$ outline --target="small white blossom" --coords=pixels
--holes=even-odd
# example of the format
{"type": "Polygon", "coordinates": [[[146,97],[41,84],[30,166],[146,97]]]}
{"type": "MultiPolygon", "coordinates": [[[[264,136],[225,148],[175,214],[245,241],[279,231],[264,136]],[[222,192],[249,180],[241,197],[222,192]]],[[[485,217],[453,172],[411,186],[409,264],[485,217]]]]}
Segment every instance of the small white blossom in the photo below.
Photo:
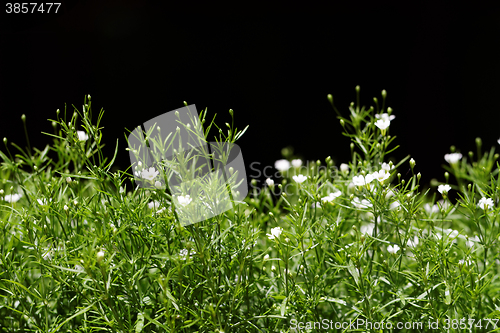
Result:
{"type": "Polygon", "coordinates": [[[160,181],[156,181],[155,183],[155,187],[159,189],[160,188],[162,187],[162,183],[160,181]]]}
{"type": "Polygon", "coordinates": [[[150,167],[149,170],[143,170],[142,173],[142,178],[147,179],[145,180],[153,181],[154,179],[159,173],[160,172],[156,171],[154,167],[150,167]]]}
{"type": "Polygon", "coordinates": [[[182,206],[185,206],[189,204],[192,200],[189,195],[185,195],[187,196],[178,196],[177,198],[179,202],[182,206]]]}
{"type": "Polygon", "coordinates": [[[372,205],[369,200],[364,199],[360,200],[359,198],[355,197],[352,201],[352,203],[355,207],[359,209],[360,208],[367,208],[372,207],[372,205]]]}
{"type": "Polygon", "coordinates": [[[377,180],[381,183],[383,183],[389,178],[390,174],[391,173],[389,173],[382,169],[383,170],[377,171],[371,174],[373,178],[377,180]]]}
{"type": "Polygon", "coordinates": [[[360,232],[363,234],[372,235],[374,230],[374,223],[369,223],[371,224],[361,226],[360,228],[360,232]]]}
{"type": "Polygon", "coordinates": [[[466,246],[468,247],[472,247],[476,244],[474,243],[480,242],[480,240],[476,235],[475,237],[467,240],[466,242],[466,246]]]}
{"type": "Polygon", "coordinates": [[[390,117],[388,113],[383,113],[381,114],[375,114],[375,117],[378,119],[386,120],[390,121],[394,119],[395,117],[394,115],[390,115],[390,117]]]}
{"type": "Polygon", "coordinates": [[[68,211],[69,207],[66,205],[64,205],[63,209],[66,211],[68,211]]]}
{"type": "Polygon", "coordinates": [[[148,208],[151,209],[158,209],[160,205],[161,204],[157,201],[153,201],[149,203],[148,204],[148,208]]]}
{"type": "Polygon", "coordinates": [[[104,258],[104,254],[105,255],[103,251],[99,251],[96,255],[96,259],[99,264],[104,258]]]}
{"type": "Polygon", "coordinates": [[[267,254],[264,256],[264,260],[269,260],[270,257],[269,254],[267,254]]]}
{"type": "Polygon", "coordinates": [[[321,200],[324,202],[330,202],[334,200],[334,199],[338,197],[343,193],[340,191],[338,191],[334,193],[331,193],[327,196],[322,198],[321,200]]]}
{"type": "Polygon", "coordinates": [[[486,198],[484,197],[479,200],[478,207],[483,208],[481,209],[485,210],[493,208],[494,204],[492,199],[490,198],[486,198]]]}
{"type": "Polygon", "coordinates": [[[281,235],[282,231],[283,231],[281,227],[276,227],[271,229],[271,234],[266,234],[270,240],[277,238],[281,235]]]}
{"type": "Polygon", "coordinates": [[[407,243],[407,246],[410,247],[414,248],[415,247],[419,244],[419,238],[416,236],[414,236],[413,240],[410,238],[407,243]]]}
{"type": "Polygon", "coordinates": [[[299,168],[301,167],[303,162],[301,161],[303,160],[297,159],[293,159],[291,162],[292,166],[295,168],[299,168]]]}
{"type": "Polygon", "coordinates": [[[88,140],[88,134],[83,131],[77,131],[77,134],[80,141],[84,141],[88,140]]]}
{"type": "Polygon", "coordinates": [[[428,214],[437,213],[439,212],[439,208],[438,205],[435,204],[431,207],[429,203],[426,203],[424,206],[424,208],[428,214]]]}
{"type": "Polygon", "coordinates": [[[450,164],[454,164],[458,162],[462,157],[462,154],[458,153],[453,153],[449,154],[445,154],[444,156],[444,159],[450,164]]]}
{"type": "Polygon", "coordinates": [[[349,167],[348,164],[342,163],[340,166],[341,173],[342,172],[347,172],[349,171],[349,167]]]}
{"type": "Polygon", "coordinates": [[[450,189],[451,191],[451,186],[447,184],[443,184],[445,185],[440,185],[438,186],[438,190],[441,194],[449,192],[450,189]]]}
{"type": "Polygon", "coordinates": [[[72,183],[72,181],[71,177],[67,177],[66,180],[66,181],[68,184],[72,183]]]}
{"type": "Polygon", "coordinates": [[[5,195],[4,200],[10,203],[12,203],[16,202],[20,199],[22,195],[20,194],[7,194],[9,195],[5,195]]]}
{"type": "Polygon", "coordinates": [[[43,198],[41,199],[37,199],[37,201],[40,205],[44,206],[49,204],[52,200],[52,198],[49,198],[48,202],[46,199],[47,198],[43,198]]]}
{"type": "Polygon", "coordinates": [[[382,170],[387,171],[385,172],[390,172],[390,170],[394,169],[394,166],[384,162],[381,166],[382,170]]]}
{"type": "Polygon", "coordinates": [[[387,251],[392,254],[396,254],[399,250],[400,248],[396,243],[394,246],[390,245],[387,247],[387,251]]]}
{"type": "Polygon", "coordinates": [[[287,171],[290,167],[290,163],[289,161],[284,159],[281,159],[276,161],[274,166],[275,166],[276,169],[282,172],[287,171]]]}
{"type": "Polygon", "coordinates": [[[461,259],[460,261],[459,259],[459,263],[460,265],[464,265],[464,264],[468,266],[471,266],[472,265],[472,261],[471,260],[467,260],[461,259]]]}
{"type": "Polygon", "coordinates": [[[266,179],[266,184],[270,187],[274,186],[274,180],[273,180],[269,178],[266,179]]]}
{"type": "Polygon", "coordinates": [[[376,126],[382,131],[387,129],[390,125],[390,120],[386,119],[380,119],[375,122],[375,126],[376,126]]]}
{"type": "Polygon", "coordinates": [[[301,174],[300,174],[296,176],[294,176],[292,177],[294,181],[295,181],[300,184],[300,183],[304,182],[307,178],[307,177],[301,174]]]}
{"type": "Polygon", "coordinates": [[[353,177],[353,184],[357,186],[363,186],[369,184],[372,180],[373,182],[374,178],[372,174],[369,174],[365,176],[362,175],[356,176],[353,177]]]}

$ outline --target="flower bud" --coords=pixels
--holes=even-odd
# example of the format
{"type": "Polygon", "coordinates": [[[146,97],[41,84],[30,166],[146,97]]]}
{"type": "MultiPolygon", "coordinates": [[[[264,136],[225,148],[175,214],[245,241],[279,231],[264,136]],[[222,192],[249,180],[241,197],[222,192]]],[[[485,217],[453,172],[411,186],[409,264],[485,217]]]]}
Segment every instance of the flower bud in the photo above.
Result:
{"type": "Polygon", "coordinates": [[[26,117],[24,113],[21,117],[22,121],[25,122],[26,121],[26,117]]]}
{"type": "Polygon", "coordinates": [[[386,98],[387,94],[386,90],[384,90],[386,89],[382,90],[381,94],[384,99],[386,98]]]}
{"type": "Polygon", "coordinates": [[[69,185],[72,181],[71,177],[67,177],[66,180],[66,181],[69,185]]]}
{"type": "Polygon", "coordinates": [[[344,127],[345,123],[343,119],[340,119],[340,123],[342,127],[344,127]]]}
{"type": "Polygon", "coordinates": [[[99,251],[96,255],[96,257],[97,263],[103,262],[102,261],[104,258],[104,253],[103,251],[99,251]]]}
{"type": "Polygon", "coordinates": [[[448,181],[449,179],[449,174],[450,173],[446,172],[444,174],[446,182],[446,183],[450,182],[448,181]]]}
{"type": "Polygon", "coordinates": [[[409,164],[410,162],[410,166],[412,170],[413,169],[415,165],[416,164],[414,159],[412,158],[411,157],[409,164]]]}
{"type": "Polygon", "coordinates": [[[69,207],[67,205],[63,205],[65,206],[63,207],[65,211],[68,211],[69,207]]]}

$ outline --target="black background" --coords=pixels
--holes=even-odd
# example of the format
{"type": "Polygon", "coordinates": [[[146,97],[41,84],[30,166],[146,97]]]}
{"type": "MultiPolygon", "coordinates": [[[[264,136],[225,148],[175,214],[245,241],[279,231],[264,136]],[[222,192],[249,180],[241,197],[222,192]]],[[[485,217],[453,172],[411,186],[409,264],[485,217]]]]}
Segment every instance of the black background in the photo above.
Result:
{"type": "MultiPolygon", "coordinates": [[[[498,145],[500,116],[498,98],[500,91],[500,11],[495,7],[463,7],[438,5],[396,6],[388,2],[358,3],[339,6],[334,4],[296,5],[289,3],[261,7],[254,4],[217,7],[213,4],[159,5],[152,1],[64,1],[57,14],[6,14],[2,7],[0,39],[0,135],[25,147],[21,114],[26,114],[30,138],[33,146],[42,148],[52,140],[39,132],[53,132],[48,118],[54,118],[56,109],[72,109],[71,104],[81,109],[85,94],[91,94],[94,112],[101,108],[105,110],[103,121],[107,155],[112,155],[116,138],[120,139],[117,165],[123,170],[129,166],[124,136],[125,128],[131,129],[160,114],[182,107],[184,101],[197,106],[198,112],[208,106],[209,117],[217,113],[216,123],[222,127],[229,118],[228,109],[234,109],[236,126],[241,129],[249,124],[250,128],[239,142],[247,168],[254,162],[259,162],[261,170],[281,157],[281,149],[288,145],[294,146],[296,156],[309,160],[324,159],[330,154],[337,165],[350,159],[349,139],[341,135],[341,127],[326,97],[330,92],[338,109],[347,117],[349,103],[355,100],[355,85],[361,85],[361,103],[369,107],[384,88],[388,91],[387,105],[392,107],[396,116],[389,129],[400,148],[392,155],[399,159],[411,153],[426,184],[433,178],[444,181],[442,165],[451,145],[466,155],[469,150],[475,150],[474,138],[481,136],[485,148],[498,145]]],[[[256,177],[256,171],[247,170],[250,177],[256,177]]]]}

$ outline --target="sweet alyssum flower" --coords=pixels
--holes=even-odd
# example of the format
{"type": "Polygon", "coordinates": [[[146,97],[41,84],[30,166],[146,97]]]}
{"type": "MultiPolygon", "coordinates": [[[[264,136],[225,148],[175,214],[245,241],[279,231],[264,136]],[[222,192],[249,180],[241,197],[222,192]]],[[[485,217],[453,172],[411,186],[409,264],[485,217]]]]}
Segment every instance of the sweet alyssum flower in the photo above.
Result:
{"type": "Polygon", "coordinates": [[[343,193],[340,191],[338,191],[334,193],[331,193],[327,196],[322,198],[321,200],[324,202],[330,202],[334,200],[334,199],[338,197],[343,193]]]}
{"type": "Polygon", "coordinates": [[[281,159],[276,161],[274,166],[275,166],[276,169],[282,172],[287,171],[290,167],[290,163],[288,160],[284,159],[281,159]]]}
{"type": "Polygon", "coordinates": [[[145,180],[153,181],[154,179],[159,173],[160,172],[156,171],[154,167],[150,167],[149,170],[143,170],[142,173],[142,178],[147,179],[145,180]]]}
{"type": "Polygon", "coordinates": [[[396,243],[393,247],[392,245],[387,246],[387,251],[392,254],[396,254],[399,250],[400,248],[396,243]]]}
{"type": "Polygon", "coordinates": [[[281,227],[276,227],[271,229],[271,234],[266,234],[270,240],[277,239],[281,234],[283,230],[281,227]]]}
{"type": "Polygon", "coordinates": [[[451,186],[447,184],[443,184],[445,185],[439,185],[438,187],[438,191],[442,194],[444,193],[445,194],[449,192],[450,189],[451,191],[451,186]]]}
{"type": "Polygon", "coordinates": [[[494,205],[494,203],[492,199],[490,198],[486,198],[484,197],[479,200],[478,207],[482,208],[484,210],[491,209],[494,205]]]}
{"type": "Polygon", "coordinates": [[[7,194],[9,195],[5,195],[4,200],[10,203],[14,203],[18,201],[21,197],[23,195],[19,194],[7,194]]]}
{"type": "Polygon", "coordinates": [[[307,178],[307,177],[301,174],[300,174],[296,176],[294,176],[292,177],[294,181],[295,181],[300,184],[300,183],[304,182],[307,178]]]}
{"type": "Polygon", "coordinates": [[[450,154],[445,154],[444,159],[450,164],[454,164],[458,162],[462,157],[462,154],[458,153],[452,153],[450,154]]]}
{"type": "Polygon", "coordinates": [[[302,165],[302,160],[298,159],[293,159],[291,162],[292,166],[295,168],[300,168],[302,165]]]}
{"type": "Polygon", "coordinates": [[[77,134],[80,141],[84,141],[88,140],[88,134],[83,131],[77,131],[77,134]]]}

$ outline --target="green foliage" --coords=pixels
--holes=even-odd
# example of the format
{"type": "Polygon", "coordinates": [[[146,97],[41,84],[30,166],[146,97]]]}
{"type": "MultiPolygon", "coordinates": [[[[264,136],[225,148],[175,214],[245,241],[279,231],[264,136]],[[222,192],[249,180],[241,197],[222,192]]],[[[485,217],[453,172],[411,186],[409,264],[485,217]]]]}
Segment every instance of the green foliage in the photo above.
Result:
{"type": "MultiPolygon", "coordinates": [[[[422,191],[414,160],[388,161],[388,155],[395,149],[389,127],[377,122],[393,113],[385,106],[386,92],[382,93],[382,105],[374,98],[375,107],[361,107],[358,87],[356,104],[351,104],[348,119],[335,109],[346,136],[351,140],[352,160],[338,168],[331,158],[284,169],[277,185],[258,187],[256,181],[251,182],[251,194],[234,209],[201,222],[182,226],[172,206],[172,196],[163,189],[137,188],[129,171],[111,171],[119,146],[110,161],[102,154],[103,134],[99,126],[103,110],[93,124],[90,96],[85,99],[83,111],[75,109],[69,120],[66,110],[53,120],[53,143],[42,150],[17,147],[19,152],[13,156],[6,139],[6,153],[1,153],[0,180],[0,332],[289,332],[300,327],[312,332],[343,327],[344,331],[398,332],[397,323],[411,325],[414,332],[444,331],[493,331],[500,316],[498,297],[500,264],[498,253],[500,230],[498,201],[500,181],[494,148],[484,154],[479,139],[476,160],[473,153],[444,168],[457,180],[452,187],[460,199],[452,203],[445,192],[422,191]],[[405,169],[411,168],[411,176],[405,180],[398,172],[399,166],[405,169]],[[301,183],[299,175],[307,176],[301,183]]],[[[234,142],[247,130],[239,131],[229,124],[227,135],[214,122],[206,123],[206,110],[199,115],[206,135],[212,126],[219,129],[218,142],[234,142]]],[[[286,148],[286,158],[290,160],[293,153],[286,148]]]]}

